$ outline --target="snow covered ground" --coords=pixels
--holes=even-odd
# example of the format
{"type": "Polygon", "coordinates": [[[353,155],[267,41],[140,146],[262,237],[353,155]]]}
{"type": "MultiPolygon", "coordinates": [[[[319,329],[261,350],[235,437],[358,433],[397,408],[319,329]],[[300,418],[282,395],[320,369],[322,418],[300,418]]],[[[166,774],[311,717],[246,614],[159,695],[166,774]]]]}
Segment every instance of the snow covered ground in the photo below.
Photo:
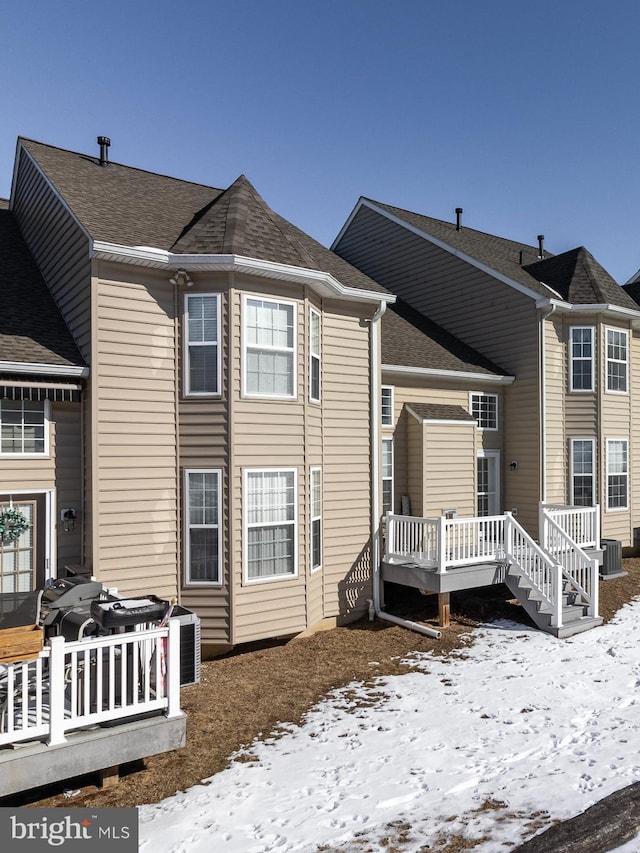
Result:
{"type": "MultiPolygon", "coordinates": [[[[356,683],[338,691],[312,709],[303,727],[286,726],[280,736],[252,745],[225,770],[203,784],[140,811],[141,850],[145,853],[269,853],[310,853],[322,845],[342,850],[384,849],[381,839],[394,838],[399,850],[413,853],[457,834],[485,839],[476,853],[504,852],[548,824],[549,818],[568,819],[614,791],[640,779],[640,601],[627,605],[610,624],[563,641],[510,622],[492,623],[474,633],[475,642],[456,659],[442,660],[429,654],[417,656],[411,674],[377,679],[373,688],[356,683]]],[[[640,839],[620,849],[627,853],[640,852],[640,839]]]]}

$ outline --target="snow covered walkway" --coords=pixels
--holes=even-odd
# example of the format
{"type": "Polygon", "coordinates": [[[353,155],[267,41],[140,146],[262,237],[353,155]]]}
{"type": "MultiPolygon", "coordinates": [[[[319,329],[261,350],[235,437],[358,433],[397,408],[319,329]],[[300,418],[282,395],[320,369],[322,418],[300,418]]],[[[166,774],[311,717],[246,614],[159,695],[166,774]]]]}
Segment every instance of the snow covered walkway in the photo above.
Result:
{"type": "MultiPolygon", "coordinates": [[[[145,853],[211,853],[310,853],[323,844],[340,850],[377,849],[381,838],[395,838],[399,849],[411,853],[457,834],[488,839],[476,848],[477,853],[505,852],[553,819],[568,819],[610,793],[640,779],[640,602],[634,601],[603,627],[564,641],[510,622],[492,623],[474,633],[475,642],[457,658],[442,660],[429,654],[417,656],[412,674],[377,679],[373,688],[356,683],[338,691],[312,709],[303,727],[286,726],[281,736],[251,746],[230,767],[199,786],[140,811],[141,850],[145,853]]],[[[626,853],[640,852],[640,840],[624,848],[626,853]]]]}

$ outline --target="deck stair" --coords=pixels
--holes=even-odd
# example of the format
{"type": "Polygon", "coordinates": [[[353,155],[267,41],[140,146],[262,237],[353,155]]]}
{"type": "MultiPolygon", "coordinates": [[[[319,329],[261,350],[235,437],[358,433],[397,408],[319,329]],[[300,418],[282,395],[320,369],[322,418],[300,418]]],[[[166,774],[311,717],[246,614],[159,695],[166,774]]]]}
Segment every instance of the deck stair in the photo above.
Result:
{"type": "Polygon", "coordinates": [[[588,615],[589,605],[581,600],[579,593],[572,589],[568,581],[564,581],[562,591],[562,624],[560,628],[553,624],[553,608],[546,602],[528,579],[510,568],[505,577],[505,584],[538,628],[559,638],[563,639],[601,625],[603,620],[601,616],[594,617],[588,615]]]}
{"type": "Polygon", "coordinates": [[[382,568],[383,579],[447,596],[450,592],[500,583],[506,584],[538,628],[562,639],[601,625],[603,621],[598,612],[598,560],[594,553],[599,542],[598,507],[559,507],[542,505],[540,511],[540,541],[535,541],[510,513],[499,516],[472,518],[425,518],[387,515],[386,548],[382,568]]]}

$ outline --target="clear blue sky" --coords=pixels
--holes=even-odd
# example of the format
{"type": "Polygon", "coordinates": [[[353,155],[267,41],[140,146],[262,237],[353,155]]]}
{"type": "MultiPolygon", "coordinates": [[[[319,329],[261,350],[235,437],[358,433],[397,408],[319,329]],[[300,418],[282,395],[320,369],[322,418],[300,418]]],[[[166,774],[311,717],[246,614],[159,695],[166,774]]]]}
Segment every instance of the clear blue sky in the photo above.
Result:
{"type": "Polygon", "coordinates": [[[112,160],[223,188],[244,172],[272,208],[325,244],[330,244],[360,195],[450,220],[457,205],[463,207],[465,225],[535,244],[537,234],[545,233],[547,249],[555,253],[584,244],[618,281],[625,282],[640,266],[640,186],[638,149],[640,144],[640,4],[626,0],[541,0],[531,4],[516,0],[323,0],[5,0],[0,5],[2,87],[0,91],[0,197],[9,195],[15,144],[18,134],[81,152],[97,153],[96,135],[112,137],[112,160]]]}

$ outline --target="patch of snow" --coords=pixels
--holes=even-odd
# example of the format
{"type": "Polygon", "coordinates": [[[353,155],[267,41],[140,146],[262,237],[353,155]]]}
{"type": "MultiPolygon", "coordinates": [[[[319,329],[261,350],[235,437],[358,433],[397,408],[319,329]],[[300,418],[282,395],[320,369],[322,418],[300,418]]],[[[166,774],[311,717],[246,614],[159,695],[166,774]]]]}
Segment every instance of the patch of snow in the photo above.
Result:
{"type": "MultiPolygon", "coordinates": [[[[203,783],[158,804],[140,807],[141,852],[182,853],[216,850],[225,853],[314,853],[321,844],[347,849],[360,838],[372,849],[383,849],[382,839],[393,838],[398,850],[415,853],[429,844],[435,850],[454,834],[481,840],[474,853],[503,853],[552,823],[576,815],[614,791],[640,779],[640,601],[623,608],[611,623],[564,641],[504,620],[475,631],[475,643],[447,661],[427,653],[412,660],[413,673],[376,679],[373,687],[356,682],[336,691],[310,711],[303,726],[285,726],[280,737],[254,743],[225,770],[203,783]]],[[[621,847],[618,853],[639,853],[640,839],[621,847]]]]}

